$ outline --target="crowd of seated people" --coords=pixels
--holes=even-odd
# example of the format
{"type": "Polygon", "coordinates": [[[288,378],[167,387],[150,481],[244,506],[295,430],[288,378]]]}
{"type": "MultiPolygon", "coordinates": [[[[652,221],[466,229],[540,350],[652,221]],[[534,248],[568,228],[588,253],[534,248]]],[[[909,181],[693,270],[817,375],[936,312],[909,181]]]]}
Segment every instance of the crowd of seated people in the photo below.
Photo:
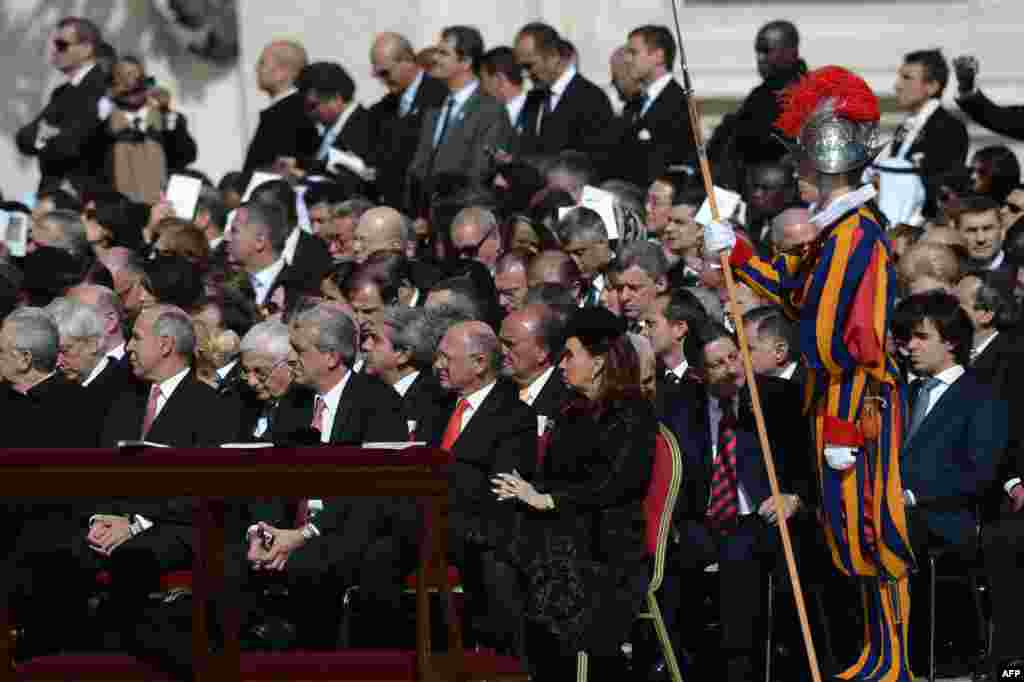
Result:
{"type": "MultiPolygon", "coordinates": [[[[0,247],[0,369],[4,448],[109,448],[138,440],[182,449],[257,442],[288,448],[414,441],[450,452],[448,554],[465,588],[464,630],[470,643],[521,658],[536,681],[573,679],[579,651],[590,654],[590,680],[667,679],[670,669],[654,641],[631,628],[652,580],[644,513],[659,424],[671,431],[684,454],[660,600],[675,655],[691,679],[765,680],[765,645],[775,622],[775,679],[810,679],[782,557],[779,522],[786,519],[806,592],[819,602],[811,627],[827,675],[855,659],[866,627],[855,582],[837,565],[820,520],[830,499],[811,429],[816,382],[833,368],[807,345],[825,344],[794,307],[747,278],[730,292],[697,215],[706,198],[683,88],[674,80],[678,45],[664,25],[632,27],[610,62],[617,102],[583,72],[572,43],[549,24],[529,23],[489,50],[473,26],[447,26],[425,56],[401,34],[379,33],[368,46],[375,76],[388,93],[365,108],[343,64],[312,60],[297,41],[272,41],[258,57],[258,86],[269,97],[241,168],[214,184],[201,171],[204,160],[166,93],[150,91],[139,59],[115,54],[91,20],[67,16],[53,28],[48,59],[68,79],[16,137],[20,153],[37,158],[41,184],[30,205],[6,201],[0,208],[30,224],[24,257],[0,247]],[[193,215],[178,215],[159,190],[177,172],[203,183],[193,215]],[[755,412],[763,416],[782,494],[773,497],[755,412]],[[597,189],[609,197],[612,217],[581,203],[582,193],[597,189]],[[741,345],[748,347],[754,377],[746,375],[741,345]],[[275,177],[249,186],[256,171],[275,177]]],[[[954,550],[981,567],[989,592],[990,642],[941,630],[940,664],[961,653],[979,680],[1020,664],[1024,651],[1017,631],[1024,530],[1024,443],[1015,426],[1024,274],[1024,190],[1016,157],[1005,146],[980,149],[967,167],[967,128],[940,104],[950,70],[939,50],[911,51],[897,68],[897,103],[906,116],[895,137],[858,179],[863,193],[880,183],[878,218],[891,285],[885,310],[882,354],[906,405],[897,460],[902,522],[918,568],[910,580],[909,667],[921,673],[930,666],[928,556],[954,550]]],[[[406,646],[412,631],[404,583],[418,560],[419,514],[413,500],[380,497],[236,500],[229,513],[226,594],[240,610],[243,646],[260,649],[336,649],[345,618],[357,618],[360,646],[406,646]],[[288,596],[285,614],[268,617],[267,584],[288,596]],[[356,614],[345,613],[353,588],[359,588],[356,614]]],[[[96,646],[96,574],[112,576],[103,613],[120,646],[189,678],[191,641],[143,624],[161,617],[150,600],[164,574],[191,567],[198,548],[190,498],[5,501],[4,597],[17,622],[16,660],[96,646]]],[[[722,123],[709,143],[718,184],[740,193],[745,209],[723,217],[755,260],[782,263],[820,251],[829,231],[819,219],[836,200],[777,138],[782,92],[806,76],[795,25],[777,20],[762,27],[754,43],[761,83],[722,123]]],[[[977,64],[957,62],[962,108],[997,129],[995,106],[973,87],[977,64]]]]}

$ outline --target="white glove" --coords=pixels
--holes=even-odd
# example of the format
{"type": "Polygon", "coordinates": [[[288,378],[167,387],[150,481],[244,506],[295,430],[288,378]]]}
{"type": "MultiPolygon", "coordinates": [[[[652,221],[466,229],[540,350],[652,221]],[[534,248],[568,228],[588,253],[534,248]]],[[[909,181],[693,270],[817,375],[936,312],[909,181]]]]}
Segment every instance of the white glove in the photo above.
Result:
{"type": "Polygon", "coordinates": [[[704,229],[704,249],[707,256],[717,258],[719,253],[724,250],[731,249],[735,246],[737,240],[735,232],[733,228],[730,224],[723,222],[709,222],[704,229]]]}
{"type": "Polygon", "coordinates": [[[827,462],[830,468],[837,470],[845,470],[851,468],[856,463],[856,459],[854,455],[856,448],[847,446],[832,446],[826,445],[824,453],[827,462]]]}

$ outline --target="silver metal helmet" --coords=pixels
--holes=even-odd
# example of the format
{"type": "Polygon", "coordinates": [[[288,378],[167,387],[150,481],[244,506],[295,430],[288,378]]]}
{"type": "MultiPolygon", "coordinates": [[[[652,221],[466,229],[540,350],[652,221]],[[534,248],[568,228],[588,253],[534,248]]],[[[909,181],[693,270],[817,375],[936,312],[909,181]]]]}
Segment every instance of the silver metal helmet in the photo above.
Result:
{"type": "Polygon", "coordinates": [[[836,115],[833,108],[834,100],[830,98],[823,101],[807,119],[801,129],[797,144],[787,143],[787,147],[800,158],[810,160],[817,171],[824,174],[841,174],[854,171],[867,165],[883,150],[885,144],[880,144],[877,123],[857,123],[836,115]]]}

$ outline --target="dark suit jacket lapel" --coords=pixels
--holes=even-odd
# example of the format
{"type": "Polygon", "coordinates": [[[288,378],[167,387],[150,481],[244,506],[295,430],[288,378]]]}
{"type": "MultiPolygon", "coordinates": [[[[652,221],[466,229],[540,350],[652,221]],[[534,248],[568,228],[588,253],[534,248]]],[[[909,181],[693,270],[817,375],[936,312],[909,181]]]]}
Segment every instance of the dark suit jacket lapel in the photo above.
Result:
{"type": "Polygon", "coordinates": [[[458,439],[453,447],[453,452],[457,453],[458,458],[471,459],[475,458],[476,448],[471,447],[475,434],[482,429],[486,430],[488,416],[499,411],[503,398],[502,393],[504,389],[500,381],[493,388],[472,416],[466,427],[460,434],[458,439]]]}
{"type": "MultiPolygon", "coordinates": [[[[174,390],[163,406],[152,425],[146,439],[160,443],[164,443],[163,434],[168,433],[183,422],[197,416],[193,414],[187,414],[191,403],[190,394],[196,381],[191,370],[174,390]]],[[[148,403],[150,384],[145,395],[145,399],[148,403]]],[[[139,427],[141,435],[142,420],[139,421],[139,427]]],[[[142,418],[144,419],[145,411],[144,406],[142,418]]]]}
{"type": "Polygon", "coordinates": [[[354,401],[358,400],[361,392],[360,387],[363,376],[350,370],[349,380],[340,397],[332,427],[331,442],[344,442],[351,438],[348,434],[350,433],[349,424],[354,412],[353,407],[354,401]]]}
{"type": "MultiPolygon", "coordinates": [[[[949,386],[926,416],[917,431],[909,437],[904,446],[904,454],[910,451],[914,443],[920,440],[920,434],[934,428],[935,424],[940,424],[947,420],[947,414],[956,409],[958,403],[961,399],[960,395],[962,391],[964,374],[949,386]]],[[[915,398],[920,401],[921,396],[915,398]]]]}

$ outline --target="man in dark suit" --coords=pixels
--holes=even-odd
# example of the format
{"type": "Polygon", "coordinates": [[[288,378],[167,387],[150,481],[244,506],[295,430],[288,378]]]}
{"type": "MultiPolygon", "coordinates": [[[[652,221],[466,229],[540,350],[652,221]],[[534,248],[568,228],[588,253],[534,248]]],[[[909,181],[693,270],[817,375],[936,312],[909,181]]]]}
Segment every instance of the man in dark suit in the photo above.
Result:
{"type": "Polygon", "coordinates": [[[454,406],[454,397],[441,387],[432,370],[434,347],[432,341],[437,333],[429,327],[437,322],[425,309],[396,305],[384,307],[373,316],[363,337],[362,348],[365,359],[364,374],[378,377],[393,388],[401,397],[402,413],[408,427],[410,440],[425,440],[427,436],[442,429],[454,406]]]}
{"type": "Polygon", "coordinates": [[[377,186],[382,204],[405,210],[410,208],[405,205],[407,173],[418,146],[424,118],[428,111],[441,106],[448,94],[445,84],[425,72],[417,62],[414,49],[405,37],[395,33],[383,33],[375,36],[370,55],[374,76],[388,89],[388,94],[369,109],[374,128],[373,138],[379,141],[377,152],[377,186]]]}
{"type": "Polygon", "coordinates": [[[779,161],[788,151],[776,137],[775,122],[782,110],[778,97],[783,90],[807,72],[807,67],[799,52],[800,35],[794,23],[778,19],[759,28],[755,41],[755,51],[758,75],[763,79],[746,97],[738,110],[725,116],[709,140],[709,153],[716,171],[716,180],[721,186],[737,190],[741,190],[748,167],[761,163],[779,161]]]}
{"type": "Polygon", "coordinates": [[[509,314],[502,323],[500,332],[503,360],[503,374],[518,386],[520,399],[534,409],[537,415],[553,421],[559,417],[562,408],[570,399],[572,392],[566,385],[557,367],[562,355],[563,339],[563,322],[547,305],[533,304],[509,314]]]}
{"type": "Polygon", "coordinates": [[[607,160],[604,176],[627,180],[641,186],[647,186],[671,166],[694,165],[696,156],[685,93],[672,75],[676,54],[676,44],[667,26],[643,25],[629,33],[626,55],[633,74],[643,85],[643,96],[629,103],[623,113],[622,122],[626,124],[612,158],[607,160]]]}
{"type": "Polygon", "coordinates": [[[368,194],[368,185],[364,186],[373,176],[375,140],[372,136],[372,123],[370,113],[354,100],[355,84],[342,66],[332,62],[316,62],[306,67],[301,74],[299,82],[306,99],[307,109],[314,119],[319,136],[319,144],[315,156],[295,160],[300,173],[307,175],[330,175],[348,187],[357,188],[356,194],[368,194]]]}
{"type": "MultiPolygon", "coordinates": [[[[901,454],[901,471],[910,541],[921,566],[930,551],[955,548],[971,558],[977,550],[977,527],[979,521],[975,506],[995,477],[996,461],[1007,448],[1009,414],[1005,401],[999,400],[991,388],[964,369],[969,363],[973,332],[970,320],[955,297],[939,290],[911,296],[900,303],[894,318],[894,336],[907,350],[913,372],[920,378],[913,384],[909,423],[901,454]]],[[[911,619],[911,667],[920,670],[927,666],[929,630],[925,618],[911,619]]],[[[928,613],[926,582],[921,581],[914,593],[923,597],[919,613],[928,613]]],[[[927,570],[916,577],[927,577],[927,570]]]]}
{"type": "Polygon", "coordinates": [[[270,97],[271,104],[260,112],[259,124],[248,148],[242,172],[248,179],[254,171],[269,168],[281,158],[302,158],[315,156],[319,142],[319,137],[313,122],[306,113],[305,97],[296,89],[296,82],[307,61],[305,49],[299,44],[291,41],[275,41],[264,48],[257,64],[258,85],[260,89],[270,97]]]}
{"type": "Polygon", "coordinates": [[[573,150],[593,155],[607,147],[609,130],[614,115],[608,97],[601,88],[577,73],[568,44],[552,26],[540,23],[531,23],[520,29],[513,46],[519,63],[528,69],[534,86],[527,98],[524,127],[520,140],[520,151],[524,154],[555,155],[564,150],[573,150]]]}
{"type": "Polygon", "coordinates": [[[805,372],[797,354],[798,342],[796,325],[786,317],[781,308],[769,305],[751,309],[742,316],[750,349],[751,360],[754,372],[759,375],[772,376],[795,382],[802,387],[805,372]]]}
{"type": "Polygon", "coordinates": [[[684,343],[690,330],[706,323],[708,316],[699,300],[690,291],[678,290],[658,295],[641,316],[643,334],[650,340],[656,359],[655,379],[656,385],[656,413],[661,419],[672,410],[680,392],[686,390],[697,378],[696,370],[691,369],[684,353],[684,343]]]}
{"type": "Polygon", "coordinates": [[[324,241],[305,231],[299,224],[295,191],[288,182],[281,180],[274,180],[263,183],[253,190],[249,201],[275,203],[282,209],[286,225],[284,243],[280,254],[287,268],[286,276],[279,281],[293,283],[293,289],[303,291],[314,290],[318,291],[321,279],[332,269],[333,260],[324,241]]]}
{"type": "Polygon", "coordinates": [[[961,212],[956,216],[955,224],[965,243],[968,265],[974,270],[1002,270],[1007,277],[1015,277],[1016,268],[1007,263],[1003,246],[1006,233],[1001,214],[1000,205],[990,197],[982,195],[971,195],[963,198],[961,212]]]}
{"type": "MultiPolygon", "coordinates": [[[[769,377],[759,377],[758,386],[782,490],[782,510],[774,507],[739,353],[734,337],[723,326],[710,321],[689,331],[684,344],[687,361],[701,376],[703,383],[678,401],[664,421],[679,439],[688,473],[674,515],[681,539],[677,554],[669,559],[671,579],[666,583],[666,603],[695,607],[701,598],[699,591],[682,591],[683,599],[673,598],[682,585],[699,585],[699,574],[709,564],[718,563],[721,586],[722,650],[726,664],[724,679],[731,682],[761,679],[756,673],[763,660],[765,629],[762,621],[767,576],[779,560],[778,513],[786,514],[795,539],[800,533],[794,515],[802,508],[814,505],[809,434],[801,414],[799,390],[787,382],[769,377]]],[[[681,627],[686,619],[673,618],[681,627]]]]}
{"type": "MultiPolygon", "coordinates": [[[[434,365],[441,387],[460,396],[454,412],[426,439],[430,445],[451,451],[452,462],[449,472],[449,520],[448,549],[450,560],[459,568],[468,600],[466,612],[479,643],[504,651],[521,652],[520,621],[522,614],[522,597],[515,571],[497,555],[496,550],[510,541],[515,528],[514,510],[500,503],[491,491],[490,479],[498,473],[516,470],[529,480],[536,467],[536,419],[534,411],[517,397],[514,384],[497,378],[501,360],[499,341],[490,327],[478,321],[453,325],[442,338],[434,365]]],[[[401,580],[416,566],[419,531],[412,525],[393,543],[379,544],[364,573],[363,593],[374,605],[376,620],[386,623],[398,618],[401,580]]]]}
{"type": "Polygon", "coordinates": [[[429,111],[424,119],[417,149],[409,170],[413,195],[420,204],[431,195],[435,179],[445,174],[458,173],[467,176],[471,182],[483,182],[492,167],[493,152],[500,149],[510,153],[515,151],[516,137],[504,106],[497,100],[481,91],[477,75],[484,48],[483,40],[477,29],[467,26],[449,26],[441,32],[430,74],[447,85],[449,94],[443,106],[429,111]]]}
{"type": "MultiPolygon", "coordinates": [[[[313,401],[286,399],[279,411],[273,433],[275,442],[359,446],[368,442],[403,442],[409,437],[398,394],[378,378],[351,371],[356,351],[356,327],[350,316],[333,306],[320,305],[298,315],[290,325],[291,364],[296,383],[314,390],[313,401]]],[[[285,576],[293,598],[309,606],[296,611],[310,617],[300,625],[302,639],[317,646],[334,646],[341,593],[350,585],[358,584],[359,564],[367,548],[381,535],[389,534],[402,502],[376,498],[308,500],[307,524],[297,528],[284,511],[287,506],[278,504],[271,518],[261,518],[250,530],[249,560],[257,570],[280,571],[287,565],[285,576]],[[264,546],[256,532],[260,529],[274,538],[269,547],[264,546]]]]}
{"type": "Polygon", "coordinates": [[[1024,140],[1024,106],[1019,105],[1001,106],[994,103],[975,85],[979,67],[977,59],[971,56],[960,56],[953,60],[954,71],[958,81],[958,92],[956,101],[960,108],[977,123],[998,134],[1019,140],[1024,140]]]}
{"type": "Polygon", "coordinates": [[[107,410],[122,393],[138,392],[141,386],[128,365],[122,363],[102,350],[104,330],[104,320],[97,308],[70,298],[55,299],[46,309],[55,319],[60,336],[58,365],[64,377],[71,382],[84,387],[83,397],[87,397],[91,414],[96,424],[101,424],[107,410]]]}
{"type": "Polygon", "coordinates": [[[18,131],[15,139],[21,154],[38,157],[41,175],[40,188],[57,186],[65,179],[79,180],[85,178],[102,181],[105,177],[106,151],[97,104],[104,95],[107,87],[106,77],[95,61],[96,49],[101,40],[99,28],[92,22],[81,17],[66,17],[59,22],[48,46],[50,62],[67,77],[68,81],[54,90],[46,107],[36,118],[18,131]]]}
{"type": "Polygon", "coordinates": [[[898,107],[909,115],[897,130],[894,140],[886,152],[889,158],[908,160],[915,165],[926,190],[925,217],[936,215],[939,184],[943,175],[965,165],[968,146],[967,128],[941,106],[941,98],[949,78],[949,66],[939,50],[923,50],[908,53],[898,73],[895,88],[898,107]]]}

